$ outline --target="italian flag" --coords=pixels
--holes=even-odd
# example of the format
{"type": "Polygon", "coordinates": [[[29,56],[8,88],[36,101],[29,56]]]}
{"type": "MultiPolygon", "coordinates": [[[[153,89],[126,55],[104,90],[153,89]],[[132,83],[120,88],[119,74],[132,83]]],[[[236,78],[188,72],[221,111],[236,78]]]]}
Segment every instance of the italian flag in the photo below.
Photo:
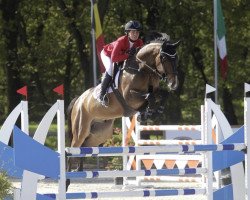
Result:
{"type": "Polygon", "coordinates": [[[226,32],[224,20],[222,10],[221,4],[220,0],[217,0],[217,44],[219,52],[220,59],[220,63],[221,67],[220,69],[222,78],[225,80],[226,78],[228,69],[227,56],[226,42],[225,35],[226,32]]]}
{"type": "Polygon", "coordinates": [[[94,20],[95,28],[94,26],[95,31],[96,41],[96,48],[98,57],[99,65],[99,69],[101,73],[105,72],[105,67],[103,65],[100,54],[102,50],[104,45],[105,45],[104,38],[100,21],[99,13],[97,4],[95,0],[91,0],[93,1],[94,16],[94,20]]]}

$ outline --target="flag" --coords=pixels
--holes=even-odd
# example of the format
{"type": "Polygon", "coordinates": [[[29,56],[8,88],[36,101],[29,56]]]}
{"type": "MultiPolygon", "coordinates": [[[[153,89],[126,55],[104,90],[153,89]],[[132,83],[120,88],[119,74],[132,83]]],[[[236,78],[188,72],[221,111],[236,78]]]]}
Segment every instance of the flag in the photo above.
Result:
{"type": "Polygon", "coordinates": [[[222,10],[221,4],[220,0],[217,0],[217,44],[219,52],[220,59],[220,63],[221,67],[220,66],[221,75],[224,80],[226,79],[228,69],[227,56],[227,52],[225,34],[226,32],[224,20],[222,10]]]}
{"type": "Polygon", "coordinates": [[[64,84],[60,85],[57,87],[53,89],[53,91],[63,96],[64,94],[64,85],[62,85],[64,84]]]}
{"type": "Polygon", "coordinates": [[[99,69],[101,73],[105,72],[105,68],[102,62],[100,54],[102,50],[104,45],[105,45],[104,38],[101,25],[99,14],[98,8],[97,4],[95,0],[91,0],[92,2],[93,8],[92,8],[94,12],[94,20],[92,20],[92,27],[95,31],[96,46],[97,54],[99,62],[99,69]]]}
{"type": "Polygon", "coordinates": [[[16,91],[18,93],[25,96],[27,101],[27,86],[25,86],[21,88],[16,91]]]}
{"type": "Polygon", "coordinates": [[[206,85],[206,94],[208,94],[215,91],[217,90],[213,87],[207,84],[206,85]]]}
{"type": "Polygon", "coordinates": [[[250,91],[250,84],[246,83],[245,84],[245,88],[244,86],[245,90],[245,94],[246,93],[250,91]]]}

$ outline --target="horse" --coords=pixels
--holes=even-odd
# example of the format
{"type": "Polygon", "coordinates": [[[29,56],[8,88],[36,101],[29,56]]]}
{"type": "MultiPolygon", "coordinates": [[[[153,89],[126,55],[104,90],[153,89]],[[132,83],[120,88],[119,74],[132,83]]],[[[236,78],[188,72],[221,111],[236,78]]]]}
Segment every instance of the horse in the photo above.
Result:
{"type": "MultiPolygon", "coordinates": [[[[102,106],[97,100],[94,94],[96,93],[98,86],[88,89],[79,97],[73,99],[69,106],[68,113],[68,121],[69,119],[68,131],[71,137],[71,147],[92,147],[101,145],[111,138],[113,133],[113,124],[115,119],[125,116],[133,116],[137,111],[144,112],[146,107],[149,107],[155,103],[154,100],[160,90],[160,81],[163,80],[167,83],[169,90],[176,90],[178,86],[177,59],[177,54],[176,49],[180,42],[174,43],[166,39],[165,40],[152,42],[143,46],[135,55],[124,62],[122,70],[120,72],[118,85],[113,88],[113,92],[107,94],[107,98],[109,99],[109,105],[106,107],[102,106]]],[[[68,162],[68,170],[71,170],[71,164],[68,162]]]]}

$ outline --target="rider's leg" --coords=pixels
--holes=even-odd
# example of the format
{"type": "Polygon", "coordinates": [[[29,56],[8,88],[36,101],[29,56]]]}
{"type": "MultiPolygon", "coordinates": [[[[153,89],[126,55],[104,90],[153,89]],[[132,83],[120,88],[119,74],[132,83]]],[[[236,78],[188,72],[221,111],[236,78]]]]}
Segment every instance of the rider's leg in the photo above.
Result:
{"type": "Polygon", "coordinates": [[[109,99],[105,98],[106,92],[108,88],[108,86],[109,86],[112,79],[112,76],[111,76],[106,72],[104,76],[104,80],[103,78],[101,85],[101,90],[100,95],[98,101],[104,106],[108,106],[108,100],[109,99]]]}
{"type": "Polygon", "coordinates": [[[101,57],[103,64],[105,67],[106,71],[101,84],[101,90],[100,95],[98,99],[98,100],[102,105],[107,106],[108,104],[107,98],[105,98],[105,95],[108,87],[112,79],[113,71],[113,62],[112,62],[110,57],[106,56],[103,50],[101,52],[101,57]]]}

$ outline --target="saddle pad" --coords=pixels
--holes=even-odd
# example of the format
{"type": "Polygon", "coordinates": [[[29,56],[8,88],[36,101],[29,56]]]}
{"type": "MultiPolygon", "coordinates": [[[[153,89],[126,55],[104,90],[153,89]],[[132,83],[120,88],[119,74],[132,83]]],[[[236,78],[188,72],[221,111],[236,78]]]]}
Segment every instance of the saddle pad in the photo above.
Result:
{"type": "MultiPolygon", "coordinates": [[[[93,94],[93,96],[96,100],[98,98],[101,90],[101,83],[99,84],[95,87],[93,94]]],[[[120,73],[120,69],[116,74],[114,84],[112,81],[112,83],[114,86],[114,88],[118,88],[118,82],[120,73]]],[[[112,93],[113,92],[110,86],[107,91],[108,93],[112,93]]]]}

